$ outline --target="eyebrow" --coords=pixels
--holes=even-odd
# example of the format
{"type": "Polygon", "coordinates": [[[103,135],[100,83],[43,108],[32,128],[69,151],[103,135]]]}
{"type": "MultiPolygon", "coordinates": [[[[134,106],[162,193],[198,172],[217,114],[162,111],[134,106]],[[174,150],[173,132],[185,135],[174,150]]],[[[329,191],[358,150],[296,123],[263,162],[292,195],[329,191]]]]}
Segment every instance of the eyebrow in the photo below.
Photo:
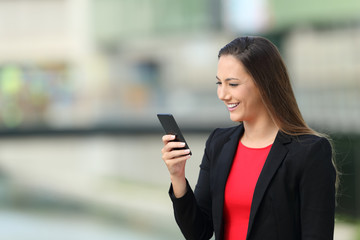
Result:
{"type": "MultiPolygon", "coordinates": [[[[225,81],[236,80],[241,80],[237,78],[227,78],[223,81],[227,82],[225,81]]],[[[222,80],[217,76],[216,75],[216,79],[220,81],[222,80]]]]}

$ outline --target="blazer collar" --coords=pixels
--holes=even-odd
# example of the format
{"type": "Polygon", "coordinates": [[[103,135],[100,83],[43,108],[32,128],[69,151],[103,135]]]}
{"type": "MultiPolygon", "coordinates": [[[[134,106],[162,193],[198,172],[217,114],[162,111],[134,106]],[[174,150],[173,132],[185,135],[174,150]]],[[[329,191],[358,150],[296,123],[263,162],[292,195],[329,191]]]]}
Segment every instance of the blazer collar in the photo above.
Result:
{"type": "Polygon", "coordinates": [[[243,134],[244,130],[242,123],[229,137],[227,141],[226,140],[224,144],[221,151],[219,160],[221,161],[217,169],[219,178],[217,186],[220,188],[219,190],[223,192],[225,191],[225,187],[226,183],[235,155],[240,138],[243,134]]]}
{"type": "Polygon", "coordinates": [[[241,123],[235,130],[229,137],[229,138],[225,140],[219,156],[219,163],[216,170],[216,176],[214,188],[215,196],[214,194],[215,199],[213,199],[214,203],[218,207],[214,209],[213,215],[214,219],[219,224],[214,224],[215,233],[220,233],[220,237],[222,234],[222,228],[223,216],[224,197],[226,182],[230,171],[240,138],[243,135],[244,129],[243,125],[241,123]]]}
{"type": "Polygon", "coordinates": [[[229,172],[230,172],[231,166],[237,149],[238,143],[244,131],[244,128],[242,124],[235,129],[235,130],[224,143],[223,147],[222,147],[219,159],[220,162],[218,166],[217,173],[218,171],[217,176],[219,177],[216,186],[220,188],[218,189],[221,193],[225,191],[225,187],[229,172]]]}
{"type": "Polygon", "coordinates": [[[249,234],[253,225],[256,214],[260,205],[265,192],[267,188],[273,177],[288,153],[288,149],[285,145],[291,142],[291,137],[279,131],[276,137],[272,147],[266,160],[262,170],[259,176],[255,189],[251,206],[250,216],[249,220],[248,233],[249,234]]]}

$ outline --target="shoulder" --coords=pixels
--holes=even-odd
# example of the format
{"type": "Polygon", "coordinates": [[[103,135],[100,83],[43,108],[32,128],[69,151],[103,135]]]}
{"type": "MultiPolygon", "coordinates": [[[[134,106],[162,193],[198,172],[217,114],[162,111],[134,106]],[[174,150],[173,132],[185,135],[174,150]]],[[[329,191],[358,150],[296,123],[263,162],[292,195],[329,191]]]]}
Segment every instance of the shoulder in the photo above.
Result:
{"type": "Polygon", "coordinates": [[[312,135],[309,134],[307,135],[291,136],[292,142],[291,140],[291,145],[294,147],[299,148],[303,150],[308,149],[308,150],[316,148],[331,150],[331,145],[328,139],[324,137],[320,136],[312,135]]]}
{"type": "Polygon", "coordinates": [[[238,141],[238,140],[240,136],[243,132],[243,126],[241,123],[240,125],[226,128],[218,128],[214,129],[208,138],[206,142],[206,154],[209,155],[213,155],[221,151],[222,148],[227,142],[232,141],[238,141]]]}
{"type": "MultiPolygon", "coordinates": [[[[301,135],[299,136],[291,136],[292,141],[288,145],[289,154],[290,158],[295,159],[301,162],[306,165],[312,164],[313,161],[318,161],[320,158],[327,162],[331,162],[332,156],[332,147],[330,142],[327,138],[319,136],[313,135],[301,135]]],[[[322,160],[318,162],[323,162],[322,160]]]]}
{"type": "Polygon", "coordinates": [[[208,143],[212,142],[216,142],[217,144],[223,142],[223,143],[227,141],[234,136],[238,136],[242,133],[243,129],[243,127],[241,123],[240,125],[231,127],[223,128],[217,128],[214,130],[213,130],[208,139],[208,143]]]}
{"type": "Polygon", "coordinates": [[[217,129],[213,130],[212,135],[214,135],[214,137],[223,138],[228,138],[232,135],[237,131],[241,130],[244,127],[241,124],[240,125],[231,127],[223,128],[215,128],[217,129]]]}
{"type": "Polygon", "coordinates": [[[330,142],[327,138],[319,136],[313,135],[306,135],[292,136],[286,135],[287,138],[290,139],[284,146],[287,151],[286,156],[284,159],[284,166],[291,171],[293,176],[301,178],[306,175],[313,174],[313,173],[318,174],[320,170],[325,175],[333,176],[335,172],[334,169],[332,149],[330,142]]]}

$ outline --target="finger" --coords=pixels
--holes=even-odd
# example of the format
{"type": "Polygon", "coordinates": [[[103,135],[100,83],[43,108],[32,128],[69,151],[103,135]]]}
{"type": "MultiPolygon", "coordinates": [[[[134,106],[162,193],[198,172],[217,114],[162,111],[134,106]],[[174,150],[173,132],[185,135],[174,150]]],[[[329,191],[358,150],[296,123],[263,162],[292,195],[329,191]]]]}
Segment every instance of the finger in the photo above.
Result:
{"type": "Polygon", "coordinates": [[[166,143],[162,150],[162,153],[169,152],[173,150],[174,149],[179,148],[183,148],[185,147],[185,143],[183,142],[170,142],[166,143]]]}
{"type": "Polygon", "coordinates": [[[184,156],[189,155],[190,151],[189,149],[184,149],[182,150],[175,150],[168,152],[164,153],[163,155],[163,159],[166,160],[171,160],[178,159],[184,156]]]}
{"type": "Polygon", "coordinates": [[[175,140],[176,136],[174,135],[164,135],[162,138],[163,143],[166,144],[171,141],[175,140]]]}
{"type": "Polygon", "coordinates": [[[189,154],[185,155],[183,155],[179,157],[171,159],[164,159],[164,162],[167,164],[165,165],[172,166],[173,166],[182,162],[185,161],[191,157],[191,155],[189,154]]]}
{"type": "Polygon", "coordinates": [[[183,142],[179,142],[175,141],[177,142],[169,142],[165,145],[171,149],[182,148],[184,148],[186,144],[183,142]]]}

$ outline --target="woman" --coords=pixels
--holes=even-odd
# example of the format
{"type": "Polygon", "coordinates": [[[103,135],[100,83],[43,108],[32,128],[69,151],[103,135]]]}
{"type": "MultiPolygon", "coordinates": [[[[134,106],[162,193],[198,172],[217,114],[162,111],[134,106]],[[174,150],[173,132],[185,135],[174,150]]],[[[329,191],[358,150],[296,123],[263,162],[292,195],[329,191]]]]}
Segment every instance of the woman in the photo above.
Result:
{"type": "Polygon", "coordinates": [[[188,150],[172,150],[185,146],[180,142],[172,142],[174,135],[163,135],[164,146],[162,150],[162,157],[168,168],[172,183],[169,193],[172,200],[177,223],[186,239],[210,239],[215,232],[215,239],[235,240],[244,239],[274,240],[279,239],[287,240],[298,239],[333,239],[336,171],[332,161],[332,148],[327,139],[307,126],[302,117],[295,99],[286,68],[276,47],[269,41],[261,37],[242,37],[234,40],[220,50],[216,80],[218,97],[227,106],[232,121],[239,122],[239,126],[214,130],[208,139],[200,168],[199,178],[194,193],[185,178],[185,165],[189,155],[188,150]]]}

